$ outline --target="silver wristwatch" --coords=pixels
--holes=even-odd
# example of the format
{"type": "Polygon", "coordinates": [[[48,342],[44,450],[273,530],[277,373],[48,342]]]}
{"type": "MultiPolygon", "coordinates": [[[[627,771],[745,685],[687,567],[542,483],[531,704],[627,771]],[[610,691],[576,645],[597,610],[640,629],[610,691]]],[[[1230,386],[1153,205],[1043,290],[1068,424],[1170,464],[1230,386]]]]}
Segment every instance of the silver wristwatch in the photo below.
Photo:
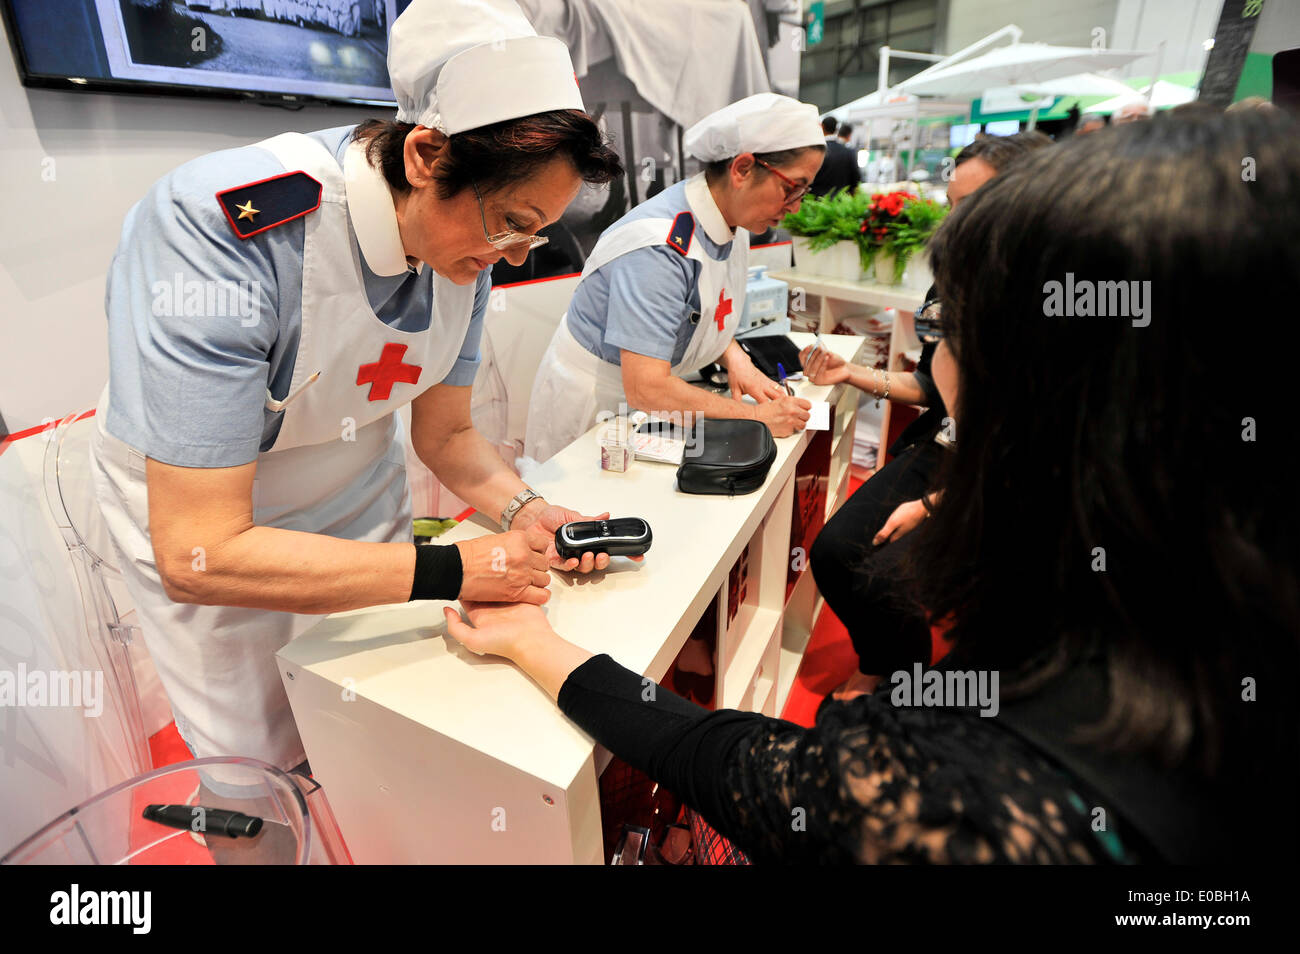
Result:
{"type": "Polygon", "coordinates": [[[515,516],[526,504],[535,499],[542,499],[540,495],[529,488],[525,488],[514,496],[502,512],[500,522],[503,530],[508,531],[515,516]]]}

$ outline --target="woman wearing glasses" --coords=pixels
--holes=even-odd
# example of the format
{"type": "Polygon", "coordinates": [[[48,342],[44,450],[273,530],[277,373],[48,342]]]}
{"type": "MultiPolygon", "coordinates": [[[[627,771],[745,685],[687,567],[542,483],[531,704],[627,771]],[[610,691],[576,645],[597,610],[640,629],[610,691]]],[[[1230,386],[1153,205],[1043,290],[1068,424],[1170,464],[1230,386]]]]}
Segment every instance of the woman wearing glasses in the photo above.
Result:
{"type": "Polygon", "coordinates": [[[107,287],[111,380],[101,402],[94,456],[97,493],[182,736],[196,756],[248,755],[290,770],[305,759],[273,654],[325,613],[412,599],[467,598],[545,602],[550,564],[589,572],[609,559],[557,560],[553,531],[582,514],[549,504],[527,488],[471,425],[470,398],[492,262],[523,262],[541,227],[558,218],[584,182],[605,183],[623,171],[581,102],[569,54],[558,40],[537,36],[512,0],[415,0],[393,24],[388,55],[399,120],[283,136],[197,159],[162,178],[127,216],[107,287]],[[409,404],[413,448],[444,485],[508,531],[466,544],[415,547],[395,410],[409,404]]]}
{"type": "MultiPolygon", "coordinates": [[[[859,660],[858,668],[833,695],[836,701],[849,701],[874,689],[881,677],[931,659],[930,623],[910,600],[899,598],[898,573],[916,543],[912,532],[935,506],[939,491],[936,485],[945,445],[956,437],[948,404],[938,383],[941,368],[952,369],[952,353],[943,344],[942,312],[936,289],[932,286],[915,318],[915,331],[924,347],[914,372],[887,372],[848,363],[826,351],[806,349],[801,356],[805,374],[816,385],[846,381],[878,398],[927,408],[889,447],[891,459],[877,470],[826,523],[809,552],[810,566],[823,597],[848,630],[859,660]]],[[[1052,144],[1042,132],[1028,131],[1005,137],[981,137],[959,152],[947,191],[948,203],[954,211],[979,189],[1036,150],[1052,144]]]]}
{"type": "Polygon", "coordinates": [[[603,233],[585,265],[581,281],[541,363],[532,391],[524,454],[544,462],[589,429],[602,411],[617,415],[621,404],[653,413],[696,412],[715,418],[750,418],[764,421],[777,437],[802,429],[808,418],[809,402],[788,396],[780,386],[757,370],[732,337],[744,308],[750,232],[762,233],[799,206],[825,156],[825,144],[815,107],[766,92],[735,102],[703,119],[685,133],[684,149],[704,163],[704,171],[635,207],[603,233]],[[730,399],[687,384],[682,377],[716,361],[726,367],[731,388],[730,399]],[[742,402],[747,394],[758,404],[742,402]]]}

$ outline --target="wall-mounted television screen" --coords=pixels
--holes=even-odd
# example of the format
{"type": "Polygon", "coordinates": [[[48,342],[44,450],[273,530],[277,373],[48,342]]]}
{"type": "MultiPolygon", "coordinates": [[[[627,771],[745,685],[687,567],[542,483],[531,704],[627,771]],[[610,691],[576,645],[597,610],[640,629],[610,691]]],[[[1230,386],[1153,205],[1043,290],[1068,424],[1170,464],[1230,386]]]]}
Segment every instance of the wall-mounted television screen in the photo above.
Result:
{"type": "Polygon", "coordinates": [[[27,86],[238,97],[282,102],[323,101],[383,105],[395,104],[386,67],[388,27],[410,0],[0,0],[23,83],[27,86]]]}

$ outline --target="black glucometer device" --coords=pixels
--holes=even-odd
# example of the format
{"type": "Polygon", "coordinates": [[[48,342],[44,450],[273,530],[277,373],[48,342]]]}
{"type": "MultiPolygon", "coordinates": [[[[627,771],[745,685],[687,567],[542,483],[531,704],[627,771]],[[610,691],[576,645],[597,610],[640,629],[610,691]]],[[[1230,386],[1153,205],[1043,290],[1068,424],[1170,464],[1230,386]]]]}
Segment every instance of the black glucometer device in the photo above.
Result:
{"type": "Polygon", "coordinates": [[[652,541],[651,529],[645,520],[638,518],[618,518],[614,519],[572,522],[564,524],[554,534],[558,554],[564,558],[580,558],[586,552],[631,556],[643,554],[649,549],[652,541]]]}

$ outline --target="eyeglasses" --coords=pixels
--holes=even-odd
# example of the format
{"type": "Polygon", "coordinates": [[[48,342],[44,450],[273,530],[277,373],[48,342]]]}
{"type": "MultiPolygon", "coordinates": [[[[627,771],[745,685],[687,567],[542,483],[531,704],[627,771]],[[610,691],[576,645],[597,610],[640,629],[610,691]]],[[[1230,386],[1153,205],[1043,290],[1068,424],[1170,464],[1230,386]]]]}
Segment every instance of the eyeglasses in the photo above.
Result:
{"type": "Polygon", "coordinates": [[[914,331],[919,340],[925,343],[934,343],[946,337],[946,327],[943,323],[941,301],[937,299],[931,299],[926,301],[914,314],[914,331]]]}
{"type": "Polygon", "coordinates": [[[755,157],[755,162],[761,165],[781,180],[785,185],[785,205],[789,205],[803,198],[809,191],[811,185],[800,186],[789,178],[763,160],[755,157]]]}
{"type": "Polygon", "coordinates": [[[476,184],[472,184],[480,209],[480,214],[485,237],[489,244],[499,250],[512,249],[526,245],[529,250],[539,247],[548,243],[549,237],[524,233],[511,230],[506,230],[494,235],[488,233],[482,199],[476,184]]]}

